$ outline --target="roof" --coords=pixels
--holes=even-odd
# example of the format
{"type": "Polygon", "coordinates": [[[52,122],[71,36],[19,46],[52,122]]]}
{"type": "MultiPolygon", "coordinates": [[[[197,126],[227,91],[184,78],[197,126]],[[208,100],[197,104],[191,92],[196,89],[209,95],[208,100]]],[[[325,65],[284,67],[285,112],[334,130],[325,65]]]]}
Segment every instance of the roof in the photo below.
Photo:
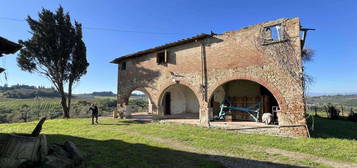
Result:
{"type": "Polygon", "coordinates": [[[147,54],[159,51],[172,47],[177,46],[188,43],[193,42],[197,40],[204,39],[204,38],[212,36],[213,35],[207,34],[200,34],[189,38],[183,39],[170,43],[165,44],[163,45],[148,49],[144,50],[134,53],[126,55],[120,57],[115,59],[112,61],[110,62],[113,63],[118,64],[119,62],[129,58],[138,57],[147,54]]]}
{"type": "Polygon", "coordinates": [[[0,57],[3,54],[11,54],[17,52],[20,48],[21,50],[22,46],[16,43],[10,41],[0,36],[0,57]]]}

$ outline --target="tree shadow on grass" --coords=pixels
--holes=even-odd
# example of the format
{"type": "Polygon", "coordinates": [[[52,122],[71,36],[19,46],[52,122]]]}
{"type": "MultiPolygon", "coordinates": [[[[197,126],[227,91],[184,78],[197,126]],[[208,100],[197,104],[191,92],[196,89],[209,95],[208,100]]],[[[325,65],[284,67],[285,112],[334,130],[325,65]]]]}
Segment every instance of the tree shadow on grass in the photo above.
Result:
{"type": "Polygon", "coordinates": [[[119,140],[105,140],[103,141],[83,138],[65,135],[49,134],[47,136],[49,144],[57,143],[62,144],[66,141],[72,141],[79,147],[86,159],[88,167],[97,168],[153,168],[209,168],[240,167],[300,167],[298,166],[294,166],[246,159],[221,156],[200,154],[182,151],[136,143],[130,143],[119,140]]]}
{"type": "Polygon", "coordinates": [[[133,119],[131,120],[123,120],[119,121],[122,123],[131,124],[142,124],[151,123],[151,121],[149,120],[143,120],[137,119],[133,119]]]}
{"type": "Polygon", "coordinates": [[[344,120],[333,120],[325,118],[317,117],[315,117],[314,122],[314,129],[311,133],[312,138],[332,138],[356,140],[357,138],[357,122],[353,122],[344,120]]]}
{"type": "Polygon", "coordinates": [[[130,125],[130,123],[119,123],[115,124],[103,123],[99,122],[99,123],[93,125],[104,125],[113,126],[117,126],[130,125]]]}

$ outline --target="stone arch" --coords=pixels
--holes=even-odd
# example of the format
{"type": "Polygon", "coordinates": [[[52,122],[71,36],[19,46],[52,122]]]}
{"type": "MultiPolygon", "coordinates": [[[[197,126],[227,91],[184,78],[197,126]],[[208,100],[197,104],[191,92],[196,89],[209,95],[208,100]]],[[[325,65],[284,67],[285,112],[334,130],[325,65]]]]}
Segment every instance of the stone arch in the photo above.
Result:
{"type": "Polygon", "coordinates": [[[133,87],[131,87],[127,89],[126,90],[125,88],[126,92],[121,92],[120,95],[121,99],[119,104],[121,108],[122,107],[127,106],[128,104],[129,99],[133,91],[135,91],[135,90],[143,92],[148,98],[149,99],[148,106],[148,112],[151,113],[155,112],[157,106],[156,105],[154,100],[152,96],[152,94],[147,87],[137,86],[133,87]]]}
{"type": "Polygon", "coordinates": [[[152,103],[153,101],[153,99],[150,93],[147,88],[143,87],[134,87],[130,89],[129,90],[127,93],[125,93],[123,97],[124,97],[124,103],[126,103],[127,105],[128,101],[128,100],[132,92],[136,90],[140,91],[146,94],[152,103]]]}
{"type": "Polygon", "coordinates": [[[285,99],[282,95],[282,93],[278,90],[276,86],[273,85],[265,80],[260,78],[256,78],[248,75],[235,75],[231,76],[226,76],[219,80],[222,82],[217,82],[210,86],[208,91],[208,95],[209,101],[207,102],[210,102],[213,94],[218,87],[223,85],[231,81],[240,80],[245,80],[255,82],[259,84],[264,87],[271,92],[274,97],[277,101],[281,111],[285,111],[284,112],[288,110],[287,104],[285,99]]]}
{"type": "Polygon", "coordinates": [[[195,87],[188,82],[181,80],[179,82],[173,83],[175,82],[170,82],[166,83],[161,87],[160,88],[159,93],[158,91],[159,95],[157,99],[157,100],[158,105],[160,101],[160,98],[166,89],[173,85],[178,84],[184,85],[185,86],[191,89],[194,93],[198,100],[200,105],[202,105],[202,99],[199,98],[202,97],[202,94],[199,90],[199,89],[195,87]]]}
{"type": "MultiPolygon", "coordinates": [[[[157,99],[158,110],[158,114],[162,116],[164,115],[164,105],[162,104],[164,100],[164,97],[167,92],[167,91],[172,92],[174,91],[169,89],[177,88],[176,89],[181,91],[181,92],[185,91],[185,96],[181,97],[185,99],[190,105],[186,105],[182,108],[189,107],[191,107],[195,109],[195,114],[197,111],[197,115],[199,115],[199,111],[201,106],[201,100],[200,100],[198,95],[200,95],[198,91],[188,83],[187,82],[179,81],[181,82],[172,83],[168,83],[162,87],[161,87],[158,98],[157,99]],[[192,102],[186,100],[191,100],[194,101],[193,104],[192,102]],[[187,98],[187,94],[191,96],[189,96],[187,98]]],[[[176,103],[180,104],[179,102],[176,103]]]]}

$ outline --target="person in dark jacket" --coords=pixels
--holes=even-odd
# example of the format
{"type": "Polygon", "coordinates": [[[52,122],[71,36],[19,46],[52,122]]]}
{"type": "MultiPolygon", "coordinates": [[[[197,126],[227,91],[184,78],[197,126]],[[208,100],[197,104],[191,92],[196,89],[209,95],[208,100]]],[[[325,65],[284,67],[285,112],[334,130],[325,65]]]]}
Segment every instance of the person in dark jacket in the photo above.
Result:
{"type": "Polygon", "coordinates": [[[98,109],[96,105],[92,104],[91,105],[88,111],[91,111],[92,113],[92,124],[94,124],[94,118],[97,120],[95,121],[98,125],[98,109]]]}

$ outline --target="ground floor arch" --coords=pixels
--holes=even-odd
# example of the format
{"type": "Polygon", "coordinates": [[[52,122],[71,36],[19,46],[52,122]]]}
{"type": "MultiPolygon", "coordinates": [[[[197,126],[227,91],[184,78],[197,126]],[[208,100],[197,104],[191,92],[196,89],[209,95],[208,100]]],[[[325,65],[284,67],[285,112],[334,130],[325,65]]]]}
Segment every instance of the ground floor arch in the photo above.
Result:
{"type": "Polygon", "coordinates": [[[226,114],[225,121],[261,121],[263,113],[271,113],[273,117],[273,123],[278,125],[278,114],[280,107],[275,95],[271,92],[264,86],[254,81],[250,80],[240,79],[230,80],[223,83],[216,87],[209,98],[209,119],[212,121],[218,120],[219,112],[220,114],[222,104],[232,107],[237,107],[245,109],[250,108],[254,109],[257,113],[248,112],[244,110],[229,110],[229,113],[226,114]]]}
{"type": "Polygon", "coordinates": [[[146,88],[139,87],[135,87],[135,88],[121,90],[121,92],[118,96],[118,100],[117,109],[114,113],[113,111],[113,117],[116,118],[120,117],[121,118],[131,118],[133,113],[137,115],[150,115],[150,116],[155,112],[156,108],[156,106],[150,93],[146,88]]]}
{"type": "Polygon", "coordinates": [[[152,114],[152,101],[149,95],[149,94],[144,91],[138,90],[133,90],[130,94],[129,98],[128,96],[127,104],[132,112],[144,112],[150,114],[152,114]]]}
{"type": "Polygon", "coordinates": [[[164,118],[174,118],[195,119],[199,119],[199,111],[200,107],[199,102],[196,95],[192,89],[182,84],[175,84],[168,86],[160,95],[158,102],[159,106],[159,114],[164,118]]]}

